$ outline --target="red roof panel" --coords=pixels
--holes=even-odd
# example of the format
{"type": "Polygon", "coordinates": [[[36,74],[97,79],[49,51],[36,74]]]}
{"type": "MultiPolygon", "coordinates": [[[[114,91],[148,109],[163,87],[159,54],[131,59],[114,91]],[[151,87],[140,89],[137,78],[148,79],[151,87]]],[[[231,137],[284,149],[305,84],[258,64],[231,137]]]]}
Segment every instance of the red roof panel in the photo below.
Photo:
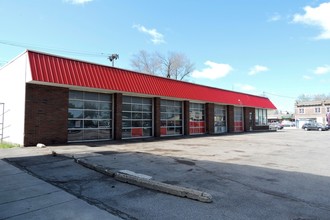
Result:
{"type": "Polygon", "coordinates": [[[103,89],[115,91],[136,93],[167,97],[216,103],[272,109],[276,109],[272,102],[266,97],[257,96],[195,84],[141,73],[117,68],[99,65],[46,54],[32,51],[27,51],[29,58],[31,69],[32,80],[35,81],[85,87],[103,89]]]}

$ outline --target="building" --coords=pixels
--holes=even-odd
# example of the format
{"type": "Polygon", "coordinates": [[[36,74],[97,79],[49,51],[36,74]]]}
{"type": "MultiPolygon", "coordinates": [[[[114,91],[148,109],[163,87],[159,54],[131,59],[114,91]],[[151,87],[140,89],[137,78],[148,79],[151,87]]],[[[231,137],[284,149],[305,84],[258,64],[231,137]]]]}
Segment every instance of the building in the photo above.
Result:
{"type": "Polygon", "coordinates": [[[326,124],[330,124],[330,100],[320,100],[318,101],[308,101],[296,102],[295,107],[295,113],[296,123],[297,127],[301,128],[306,122],[311,121],[315,121],[319,123],[326,124]]]}
{"type": "Polygon", "coordinates": [[[268,119],[268,123],[279,123],[285,127],[295,127],[295,115],[290,113],[291,112],[286,111],[270,110],[268,110],[267,113],[268,119]]]}
{"type": "Polygon", "coordinates": [[[80,61],[34,51],[26,51],[0,69],[0,103],[4,103],[4,128],[3,136],[7,142],[17,143],[26,146],[32,146],[38,143],[50,144],[64,144],[72,142],[115,140],[138,138],[195,135],[202,134],[218,134],[230,132],[241,132],[268,129],[267,120],[267,109],[275,109],[274,105],[268,98],[230,91],[131,71],[107,66],[80,61]]]}
{"type": "Polygon", "coordinates": [[[303,124],[309,121],[315,121],[319,123],[326,124],[330,124],[330,100],[318,100],[320,101],[314,100],[316,101],[310,101],[296,102],[295,107],[295,114],[296,122],[297,126],[301,128],[303,124]]]}

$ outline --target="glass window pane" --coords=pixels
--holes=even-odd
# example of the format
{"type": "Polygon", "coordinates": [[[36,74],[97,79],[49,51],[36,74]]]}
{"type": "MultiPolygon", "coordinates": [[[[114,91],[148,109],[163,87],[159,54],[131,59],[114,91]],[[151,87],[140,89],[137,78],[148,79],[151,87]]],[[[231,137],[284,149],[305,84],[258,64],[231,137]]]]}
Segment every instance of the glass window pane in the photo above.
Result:
{"type": "Polygon", "coordinates": [[[98,136],[99,134],[99,139],[111,139],[111,130],[107,129],[103,129],[99,130],[98,136]]]}
{"type": "Polygon", "coordinates": [[[81,110],[69,109],[68,114],[68,118],[83,118],[83,110],[81,110]]]}
{"type": "Polygon", "coordinates": [[[132,111],[142,111],[142,105],[134,104],[132,106],[132,111]]]}
{"type": "Polygon", "coordinates": [[[122,111],[131,111],[131,104],[123,104],[122,107],[122,111]]]}
{"type": "Polygon", "coordinates": [[[122,132],[122,137],[125,138],[130,138],[132,136],[131,133],[131,129],[123,129],[122,132]]]}
{"type": "Polygon", "coordinates": [[[132,121],[130,120],[124,120],[126,121],[122,121],[122,125],[123,129],[125,127],[132,127],[132,121]]]}
{"type": "Polygon", "coordinates": [[[87,100],[98,100],[98,93],[86,92],[84,94],[84,99],[87,100]]]}
{"type": "Polygon", "coordinates": [[[142,113],[138,113],[134,112],[132,114],[132,119],[142,119],[142,113]]]}
{"type": "Polygon", "coordinates": [[[182,134],[182,127],[176,127],[175,130],[175,134],[182,134]]]}
{"type": "Polygon", "coordinates": [[[84,111],[84,118],[87,119],[97,119],[99,114],[98,113],[100,112],[96,111],[86,111],[88,110],[84,111]]]}
{"type": "Polygon", "coordinates": [[[93,109],[98,110],[99,108],[99,102],[89,101],[85,101],[84,104],[84,109],[93,109]]]}
{"type": "Polygon", "coordinates": [[[142,98],[138,97],[132,97],[132,103],[141,104],[142,104],[142,98]]]}
{"type": "Polygon", "coordinates": [[[83,130],[68,130],[68,141],[82,141],[83,139],[83,130]]]}
{"type": "Polygon", "coordinates": [[[143,121],[143,127],[152,127],[152,121],[150,120],[145,121],[147,120],[143,121]]]}
{"type": "Polygon", "coordinates": [[[143,104],[147,104],[151,105],[152,103],[152,99],[148,98],[144,98],[143,100],[143,104]]]}
{"type": "Polygon", "coordinates": [[[69,100],[69,104],[68,107],[71,108],[79,109],[83,109],[83,101],[75,100],[69,100]]]}
{"type": "Polygon", "coordinates": [[[144,105],[142,106],[143,110],[143,111],[152,112],[152,106],[150,105],[144,105]]]}
{"type": "Polygon", "coordinates": [[[99,99],[100,101],[104,101],[111,102],[111,95],[105,94],[99,94],[99,99]]]}
{"type": "Polygon", "coordinates": [[[175,121],[175,126],[182,126],[182,121],[175,121]]]}
{"type": "Polygon", "coordinates": [[[70,91],[69,92],[69,99],[83,99],[83,92],[78,91],[74,91],[72,90],[70,91]]]}
{"type": "Polygon", "coordinates": [[[165,113],[161,113],[161,117],[160,115],[161,119],[167,119],[167,114],[165,113]]]}
{"type": "Polygon", "coordinates": [[[122,114],[122,118],[123,120],[132,119],[132,117],[131,112],[123,112],[122,114]]]}
{"type": "Polygon", "coordinates": [[[109,120],[100,120],[99,123],[99,128],[110,128],[111,126],[111,121],[109,120]]]}
{"type": "Polygon", "coordinates": [[[143,128],[143,136],[152,136],[152,129],[150,128],[143,128]]]}
{"type": "Polygon", "coordinates": [[[132,121],[132,127],[142,127],[142,121],[132,121]]]}
{"type": "Polygon", "coordinates": [[[96,120],[84,120],[84,128],[98,128],[98,121],[96,120]]]}
{"type": "Polygon", "coordinates": [[[100,102],[99,105],[100,108],[98,109],[103,110],[110,110],[111,103],[105,102],[100,102]]]}
{"type": "Polygon", "coordinates": [[[68,128],[83,128],[83,121],[81,120],[69,120],[68,123],[68,128]]]}
{"type": "Polygon", "coordinates": [[[150,113],[143,113],[143,119],[152,119],[152,114],[150,113]]]}
{"type": "Polygon", "coordinates": [[[102,119],[111,119],[110,111],[100,111],[99,114],[99,118],[102,119]]]}
{"type": "Polygon", "coordinates": [[[123,96],[123,103],[131,103],[131,97],[129,96],[123,96]]]}
{"type": "Polygon", "coordinates": [[[84,140],[97,140],[98,138],[98,129],[94,129],[90,130],[84,130],[84,140]]]}

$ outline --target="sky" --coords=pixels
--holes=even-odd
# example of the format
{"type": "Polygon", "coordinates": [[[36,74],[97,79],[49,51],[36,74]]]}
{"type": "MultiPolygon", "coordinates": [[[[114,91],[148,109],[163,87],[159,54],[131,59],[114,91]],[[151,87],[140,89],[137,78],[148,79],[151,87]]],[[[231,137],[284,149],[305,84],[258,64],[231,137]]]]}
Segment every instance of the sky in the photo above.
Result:
{"type": "Polygon", "coordinates": [[[4,65],[27,49],[35,50],[105,65],[111,66],[108,56],[112,54],[119,54],[119,59],[115,61],[115,67],[132,70],[131,61],[139,51],[144,50],[150,53],[157,52],[166,55],[172,52],[184,53],[194,65],[195,69],[188,79],[190,82],[219,88],[268,97],[279,110],[293,112],[295,100],[301,95],[329,94],[330,76],[330,1],[308,0],[198,0],[159,0],[155,1],[145,0],[46,0],[0,0],[0,66],[4,65]]]}

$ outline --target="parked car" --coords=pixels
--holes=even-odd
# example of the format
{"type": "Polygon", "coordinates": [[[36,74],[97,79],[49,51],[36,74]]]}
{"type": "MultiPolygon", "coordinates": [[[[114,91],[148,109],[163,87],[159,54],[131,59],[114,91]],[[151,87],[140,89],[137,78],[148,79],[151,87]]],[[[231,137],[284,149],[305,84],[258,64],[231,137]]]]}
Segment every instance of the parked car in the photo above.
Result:
{"type": "Polygon", "coordinates": [[[308,123],[305,123],[302,127],[302,129],[307,130],[305,131],[311,130],[315,130],[324,131],[329,129],[328,127],[320,123],[312,122],[308,123]]]}
{"type": "Polygon", "coordinates": [[[269,129],[272,130],[279,130],[283,129],[284,126],[277,122],[274,122],[269,124],[269,129]]]}

